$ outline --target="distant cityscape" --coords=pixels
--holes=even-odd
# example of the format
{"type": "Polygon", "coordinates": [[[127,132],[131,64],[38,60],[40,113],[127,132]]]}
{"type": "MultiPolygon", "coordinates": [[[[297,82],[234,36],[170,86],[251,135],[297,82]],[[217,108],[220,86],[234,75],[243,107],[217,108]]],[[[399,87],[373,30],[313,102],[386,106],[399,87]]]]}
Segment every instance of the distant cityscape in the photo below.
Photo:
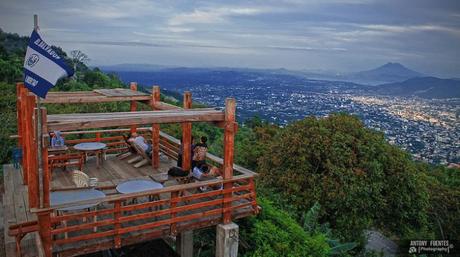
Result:
{"type": "MultiPolygon", "coordinates": [[[[181,93],[185,90],[191,90],[193,101],[199,102],[212,106],[223,106],[225,98],[233,96],[237,99],[237,113],[239,121],[244,121],[255,116],[282,126],[310,115],[324,117],[332,113],[343,112],[359,116],[366,126],[383,132],[389,143],[397,145],[411,153],[415,159],[436,164],[460,163],[460,98],[454,94],[455,90],[447,91],[442,87],[436,88],[431,78],[415,80],[412,85],[402,84],[393,92],[402,92],[402,94],[384,95],[387,85],[378,86],[366,86],[350,82],[321,80],[314,80],[301,76],[270,71],[237,70],[225,69],[218,70],[208,69],[182,69],[178,68],[146,72],[116,71],[125,82],[136,81],[144,85],[159,84],[164,89],[181,93]],[[420,92],[427,92],[426,87],[431,90],[430,95],[440,96],[443,91],[443,98],[436,99],[420,92]],[[454,95],[452,99],[445,96],[449,93],[454,95]],[[408,90],[412,90],[412,96],[408,96],[408,90]],[[417,97],[421,94],[426,98],[417,97]]],[[[459,88],[456,84],[447,88],[459,88]]],[[[398,64],[396,73],[401,74],[398,64]]]]}
{"type": "Polygon", "coordinates": [[[222,106],[225,97],[234,96],[237,100],[237,111],[239,120],[243,121],[256,115],[270,122],[285,125],[291,121],[298,120],[310,115],[323,117],[336,112],[344,112],[359,116],[366,126],[383,132],[390,143],[398,145],[413,154],[414,158],[431,163],[444,164],[460,162],[460,126],[456,111],[460,103],[460,99],[432,100],[411,98],[359,95],[348,93],[338,93],[336,89],[326,93],[314,92],[300,86],[237,86],[230,88],[226,86],[205,85],[190,86],[194,101],[200,102],[213,106],[222,106]]]}

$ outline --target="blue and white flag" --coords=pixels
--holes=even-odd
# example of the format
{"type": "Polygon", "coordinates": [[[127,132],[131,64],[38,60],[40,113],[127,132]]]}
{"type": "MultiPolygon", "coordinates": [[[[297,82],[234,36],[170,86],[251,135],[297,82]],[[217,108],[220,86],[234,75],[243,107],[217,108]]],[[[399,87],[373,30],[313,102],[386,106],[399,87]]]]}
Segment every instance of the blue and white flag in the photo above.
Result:
{"type": "Polygon", "coordinates": [[[69,77],[73,75],[74,71],[66,65],[64,61],[51,47],[43,41],[35,29],[31,35],[27,49],[24,64],[25,86],[31,91],[40,97],[45,98],[48,91],[56,84],[57,80],[63,77],[69,77]]]}

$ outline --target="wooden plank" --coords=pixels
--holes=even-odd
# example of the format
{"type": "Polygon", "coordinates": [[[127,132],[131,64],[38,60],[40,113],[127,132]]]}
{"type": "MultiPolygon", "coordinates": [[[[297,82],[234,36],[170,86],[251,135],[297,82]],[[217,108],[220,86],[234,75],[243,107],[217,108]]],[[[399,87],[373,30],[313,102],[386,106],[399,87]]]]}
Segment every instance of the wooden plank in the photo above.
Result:
{"type": "Polygon", "coordinates": [[[219,121],[224,120],[224,113],[221,111],[205,109],[194,109],[190,110],[168,111],[148,111],[128,113],[98,113],[68,115],[64,114],[56,115],[48,115],[48,128],[50,131],[55,130],[65,131],[69,130],[97,128],[118,126],[135,125],[167,123],[195,122],[212,121],[219,121]]]}
{"type": "Polygon", "coordinates": [[[66,104],[89,103],[102,103],[106,102],[129,101],[146,101],[150,100],[150,96],[146,95],[136,95],[134,96],[114,96],[110,97],[104,96],[82,96],[60,97],[51,97],[53,98],[48,97],[42,101],[42,103],[49,104],[66,104]]]}
{"type": "MultiPolygon", "coordinates": [[[[134,89],[118,88],[114,88],[116,89],[97,89],[93,91],[102,95],[110,97],[123,96],[148,96],[148,94],[135,90],[137,91],[130,91],[134,89]]],[[[130,83],[134,83],[136,82],[132,82],[130,83]]]]}

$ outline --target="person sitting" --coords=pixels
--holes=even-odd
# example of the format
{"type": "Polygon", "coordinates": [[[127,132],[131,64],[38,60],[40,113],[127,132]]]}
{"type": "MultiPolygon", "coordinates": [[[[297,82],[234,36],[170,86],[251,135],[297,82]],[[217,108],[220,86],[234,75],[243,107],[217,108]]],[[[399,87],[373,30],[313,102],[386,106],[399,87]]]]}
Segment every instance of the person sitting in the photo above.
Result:
{"type": "Polygon", "coordinates": [[[128,142],[131,142],[135,144],[141,148],[151,159],[152,155],[152,146],[149,144],[147,142],[144,137],[139,135],[135,132],[131,134],[131,138],[128,139],[128,142]]]}
{"type": "Polygon", "coordinates": [[[53,131],[55,132],[51,133],[51,147],[61,147],[65,146],[65,142],[63,137],[62,136],[60,131],[53,131]]]}
{"type": "Polygon", "coordinates": [[[201,142],[195,145],[193,152],[194,152],[192,162],[192,168],[199,166],[206,163],[206,155],[208,150],[207,141],[207,137],[203,136],[201,138],[201,142]]]}
{"type": "Polygon", "coordinates": [[[197,166],[193,168],[192,173],[193,177],[199,180],[203,180],[207,178],[211,178],[220,176],[221,174],[220,170],[216,167],[210,167],[210,166],[206,164],[202,164],[199,166],[197,166]]]}

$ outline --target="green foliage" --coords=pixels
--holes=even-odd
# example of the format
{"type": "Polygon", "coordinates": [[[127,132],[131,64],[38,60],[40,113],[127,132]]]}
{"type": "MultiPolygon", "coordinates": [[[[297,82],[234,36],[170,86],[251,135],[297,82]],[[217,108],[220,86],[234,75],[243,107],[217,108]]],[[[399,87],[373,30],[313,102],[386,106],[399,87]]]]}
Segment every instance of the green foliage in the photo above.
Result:
{"type": "Polygon", "coordinates": [[[11,152],[12,149],[15,145],[15,140],[8,138],[12,135],[15,135],[17,130],[16,124],[16,90],[14,86],[6,83],[0,82],[0,120],[3,122],[0,122],[0,142],[2,142],[2,146],[0,150],[0,160],[1,164],[10,162],[11,152]]]}
{"type": "Polygon", "coordinates": [[[450,239],[456,239],[460,238],[459,227],[460,229],[460,189],[459,185],[460,179],[460,169],[448,169],[444,167],[436,167],[435,169],[427,170],[424,172],[426,176],[425,179],[429,190],[430,202],[429,214],[431,223],[431,228],[436,231],[437,238],[450,239]]]}
{"type": "Polygon", "coordinates": [[[262,212],[257,217],[253,217],[243,220],[240,230],[242,239],[249,244],[249,247],[242,256],[252,257],[265,256],[311,256],[320,257],[329,255],[330,248],[327,242],[327,237],[321,233],[310,233],[306,231],[291,217],[285,212],[277,208],[269,201],[263,198],[259,198],[258,203],[262,208],[262,212]]]}
{"type": "Polygon", "coordinates": [[[386,143],[382,134],[365,128],[358,118],[341,114],[336,114],[323,119],[309,118],[291,124],[276,135],[269,145],[268,153],[259,159],[259,169],[262,187],[274,188],[280,192],[286,203],[291,204],[299,218],[317,201],[323,208],[319,218],[323,222],[329,222],[341,239],[359,241],[363,229],[373,226],[382,227],[400,235],[414,228],[423,228],[427,227],[428,192],[408,154],[386,143]]]}

